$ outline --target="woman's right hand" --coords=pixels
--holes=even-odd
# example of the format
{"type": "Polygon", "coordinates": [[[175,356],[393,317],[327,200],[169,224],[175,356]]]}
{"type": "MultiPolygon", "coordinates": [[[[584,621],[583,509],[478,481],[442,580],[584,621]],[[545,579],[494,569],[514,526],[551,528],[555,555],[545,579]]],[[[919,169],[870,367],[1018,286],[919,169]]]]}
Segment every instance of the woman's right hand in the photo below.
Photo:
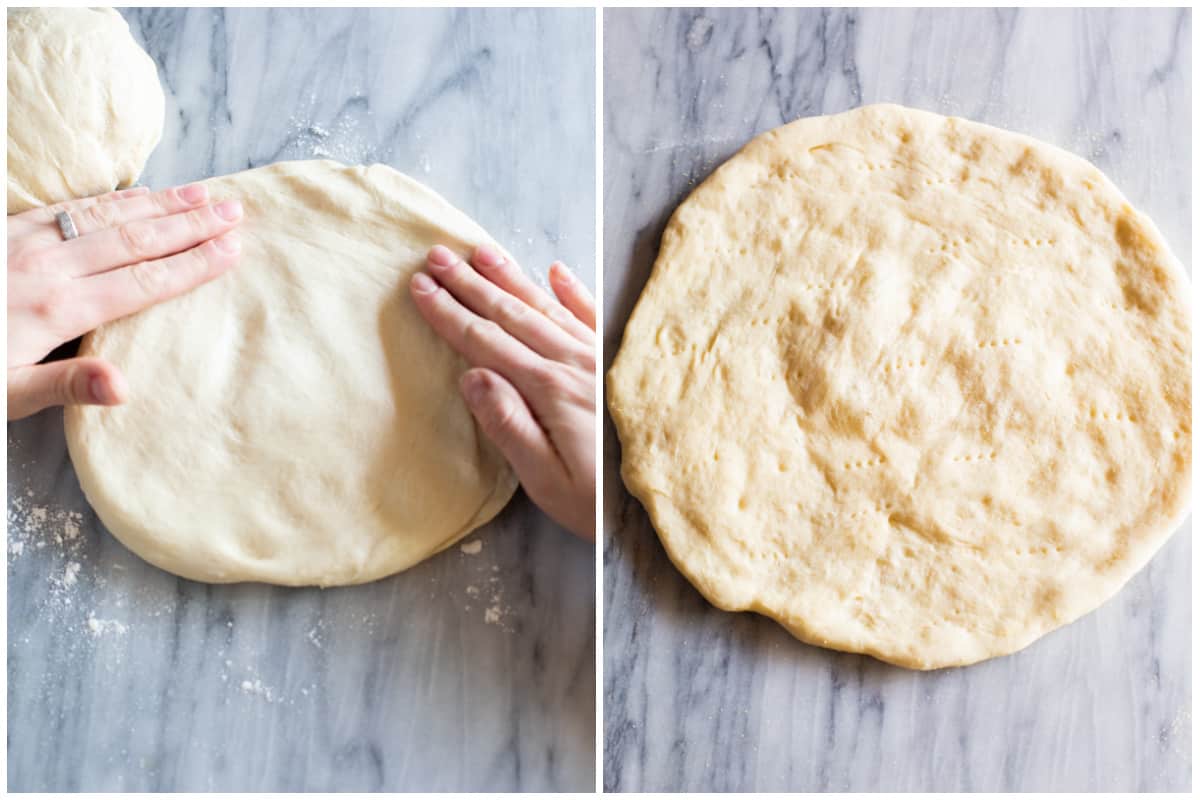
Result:
{"type": "Polygon", "coordinates": [[[223,274],[240,260],[240,240],[232,230],[241,222],[243,211],[236,199],[210,205],[206,185],[194,184],[153,193],[140,187],[31,210],[8,217],[8,289],[7,312],[8,358],[8,419],[18,419],[53,405],[80,404],[116,405],[124,401],[127,391],[123,377],[115,367],[99,358],[78,358],[37,364],[56,347],[106,323],[175,297],[223,274]],[[79,236],[65,241],[55,218],[58,211],[69,212],[79,236]]]}
{"type": "Polygon", "coordinates": [[[426,270],[413,276],[410,288],[417,308],[433,329],[472,366],[462,377],[461,386],[465,401],[483,431],[511,464],[528,496],[554,520],[584,540],[595,539],[595,305],[585,286],[559,261],[550,270],[551,297],[493,247],[479,246],[468,261],[440,245],[428,253],[426,270]]]}

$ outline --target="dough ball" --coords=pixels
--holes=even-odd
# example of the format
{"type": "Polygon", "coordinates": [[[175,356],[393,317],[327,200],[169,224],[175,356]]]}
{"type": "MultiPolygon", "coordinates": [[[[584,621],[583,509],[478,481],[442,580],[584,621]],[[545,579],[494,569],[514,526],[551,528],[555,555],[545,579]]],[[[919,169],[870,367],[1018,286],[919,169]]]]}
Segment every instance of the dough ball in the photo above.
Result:
{"type": "Polygon", "coordinates": [[[153,60],[137,45],[120,13],[108,8],[28,8],[8,10],[8,215],[49,204],[98,194],[134,184],[163,132],[164,98],[153,60]]]}

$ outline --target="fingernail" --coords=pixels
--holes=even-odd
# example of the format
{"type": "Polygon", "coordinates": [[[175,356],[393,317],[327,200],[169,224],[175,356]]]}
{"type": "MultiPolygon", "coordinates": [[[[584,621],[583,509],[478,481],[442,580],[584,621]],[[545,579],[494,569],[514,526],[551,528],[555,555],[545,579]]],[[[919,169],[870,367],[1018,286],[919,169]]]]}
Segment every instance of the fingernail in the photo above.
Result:
{"type": "Polygon", "coordinates": [[[116,395],[112,390],[108,383],[103,377],[98,376],[92,378],[89,383],[89,386],[92,398],[95,402],[103,405],[113,405],[117,403],[118,399],[116,395]]]}
{"type": "Polygon", "coordinates": [[[431,264],[441,267],[448,267],[454,264],[457,259],[453,252],[441,245],[435,245],[428,253],[427,259],[431,264]]]}
{"type": "Polygon", "coordinates": [[[414,291],[421,294],[427,294],[431,293],[437,289],[437,284],[428,276],[422,272],[418,272],[411,278],[411,285],[414,291]]]}
{"type": "Polygon", "coordinates": [[[485,244],[477,247],[475,253],[475,260],[483,266],[488,267],[494,267],[502,265],[506,260],[502,254],[494,248],[485,244]]]}
{"type": "Polygon", "coordinates": [[[186,202],[193,205],[197,205],[202,203],[207,199],[208,195],[207,187],[201,184],[190,184],[179,189],[179,196],[186,202]]]}
{"type": "Polygon", "coordinates": [[[460,381],[460,386],[469,405],[476,405],[482,400],[487,390],[486,381],[481,374],[474,372],[466,372],[460,381]]]}
{"type": "Polygon", "coordinates": [[[227,221],[235,221],[241,218],[243,211],[241,203],[236,200],[226,200],[214,206],[214,211],[218,216],[227,221]]]}
{"type": "Polygon", "coordinates": [[[213,240],[214,246],[219,250],[227,254],[235,254],[239,252],[241,248],[240,243],[240,237],[235,233],[230,232],[213,240]]]}

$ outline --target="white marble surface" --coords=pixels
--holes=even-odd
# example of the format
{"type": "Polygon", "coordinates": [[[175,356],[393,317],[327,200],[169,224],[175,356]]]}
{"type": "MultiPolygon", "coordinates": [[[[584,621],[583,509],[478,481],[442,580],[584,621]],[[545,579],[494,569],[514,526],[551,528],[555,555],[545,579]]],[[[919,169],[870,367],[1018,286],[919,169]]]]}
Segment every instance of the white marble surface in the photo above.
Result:
{"type": "MultiPolygon", "coordinates": [[[[15,790],[591,790],[594,785],[594,587],[592,551],[550,524],[521,494],[483,533],[483,551],[473,557],[454,548],[401,575],[357,588],[292,590],[259,585],[207,586],[177,579],[144,564],[118,544],[94,518],[81,495],[65,451],[59,411],[8,426],[9,523],[8,590],[8,788],[15,790]]],[[[126,10],[125,14],[157,63],[167,96],[166,132],[145,173],[145,183],[159,187],[292,158],[333,157],[352,162],[383,161],[429,183],[505,243],[530,269],[543,270],[555,256],[574,264],[590,285],[594,279],[594,16],[590,10],[311,10],[126,10]]]]}
{"type": "MultiPolygon", "coordinates": [[[[670,565],[641,507],[625,491],[618,478],[619,448],[609,421],[605,441],[604,786],[611,790],[1187,790],[1191,785],[1190,521],[1116,598],[1072,626],[1051,634],[1021,653],[972,667],[925,674],[803,645],[766,618],[712,609],[670,565]]],[[[651,265],[665,220],[690,189],[754,134],[801,116],[841,111],[864,103],[888,101],[964,116],[1032,134],[1092,159],[1157,223],[1186,265],[1190,256],[1190,12],[1181,11],[730,10],[610,10],[605,13],[605,237],[606,357],[609,361],[651,265]]]]}

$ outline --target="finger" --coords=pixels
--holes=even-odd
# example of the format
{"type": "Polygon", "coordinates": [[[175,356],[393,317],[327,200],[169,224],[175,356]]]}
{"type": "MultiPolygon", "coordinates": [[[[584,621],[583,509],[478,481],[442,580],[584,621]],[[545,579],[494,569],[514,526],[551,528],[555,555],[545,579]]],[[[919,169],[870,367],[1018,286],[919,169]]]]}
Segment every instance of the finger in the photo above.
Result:
{"type": "Polygon", "coordinates": [[[128,196],[119,196],[104,199],[71,213],[80,237],[136,220],[159,218],[196,208],[208,202],[208,188],[202,184],[190,184],[153,193],[143,192],[128,196]]]}
{"type": "Polygon", "coordinates": [[[448,249],[439,245],[431,249],[427,259],[429,273],[461,303],[473,312],[498,324],[507,332],[540,355],[558,361],[578,361],[581,355],[587,354],[581,343],[549,319],[522,300],[504,291],[483,277],[473,268],[448,249]]]}
{"type": "Polygon", "coordinates": [[[530,280],[516,264],[508,260],[494,248],[481,244],[473,254],[470,262],[483,276],[503,290],[519,298],[548,317],[580,341],[590,345],[594,338],[593,333],[567,311],[548,294],[530,280]]]}
{"type": "Polygon", "coordinates": [[[117,368],[102,359],[86,357],[13,368],[8,370],[8,420],[14,420],[29,416],[49,406],[83,404],[112,406],[124,402],[128,395],[125,380],[117,368]]]}
{"type": "Polygon", "coordinates": [[[471,312],[426,274],[418,272],[411,280],[410,286],[414,301],[419,311],[437,334],[443,339],[472,366],[488,368],[504,376],[525,393],[534,389],[538,376],[544,374],[548,362],[506,332],[496,323],[478,316],[471,312]]]}
{"type": "Polygon", "coordinates": [[[113,191],[85,198],[65,201],[35,208],[14,216],[14,218],[21,218],[43,223],[54,223],[56,214],[61,211],[67,211],[73,215],[97,203],[148,194],[150,191],[149,187],[139,186],[126,189],[113,191]]]}
{"type": "Polygon", "coordinates": [[[217,204],[154,219],[132,221],[66,242],[62,258],[76,274],[91,275],[124,266],[183,252],[230,230],[240,221],[243,211],[240,203],[235,200],[227,200],[217,204]]]}
{"type": "Polygon", "coordinates": [[[561,261],[555,261],[550,267],[550,279],[551,287],[559,301],[578,319],[591,330],[595,331],[596,323],[595,302],[588,290],[561,261]]]}
{"type": "Polygon", "coordinates": [[[78,282],[78,315],[81,330],[90,330],[102,324],[131,314],[184,293],[223,274],[238,262],[241,251],[240,239],[237,233],[231,232],[178,254],[161,259],[147,261],[83,279],[78,282]]]}
{"type": "Polygon", "coordinates": [[[472,369],[463,374],[460,386],[469,409],[487,438],[497,447],[514,470],[521,482],[531,494],[537,493],[537,486],[546,480],[548,471],[563,468],[556,452],[546,433],[537,422],[521,395],[513,385],[499,374],[487,369],[472,369]]]}
{"type": "Polygon", "coordinates": [[[34,235],[49,242],[62,242],[62,234],[57,224],[56,213],[66,210],[71,214],[73,220],[85,209],[99,203],[147,194],[151,191],[147,187],[134,187],[127,189],[110,192],[100,195],[35,208],[8,217],[10,236],[19,230],[22,236],[34,235]]]}

